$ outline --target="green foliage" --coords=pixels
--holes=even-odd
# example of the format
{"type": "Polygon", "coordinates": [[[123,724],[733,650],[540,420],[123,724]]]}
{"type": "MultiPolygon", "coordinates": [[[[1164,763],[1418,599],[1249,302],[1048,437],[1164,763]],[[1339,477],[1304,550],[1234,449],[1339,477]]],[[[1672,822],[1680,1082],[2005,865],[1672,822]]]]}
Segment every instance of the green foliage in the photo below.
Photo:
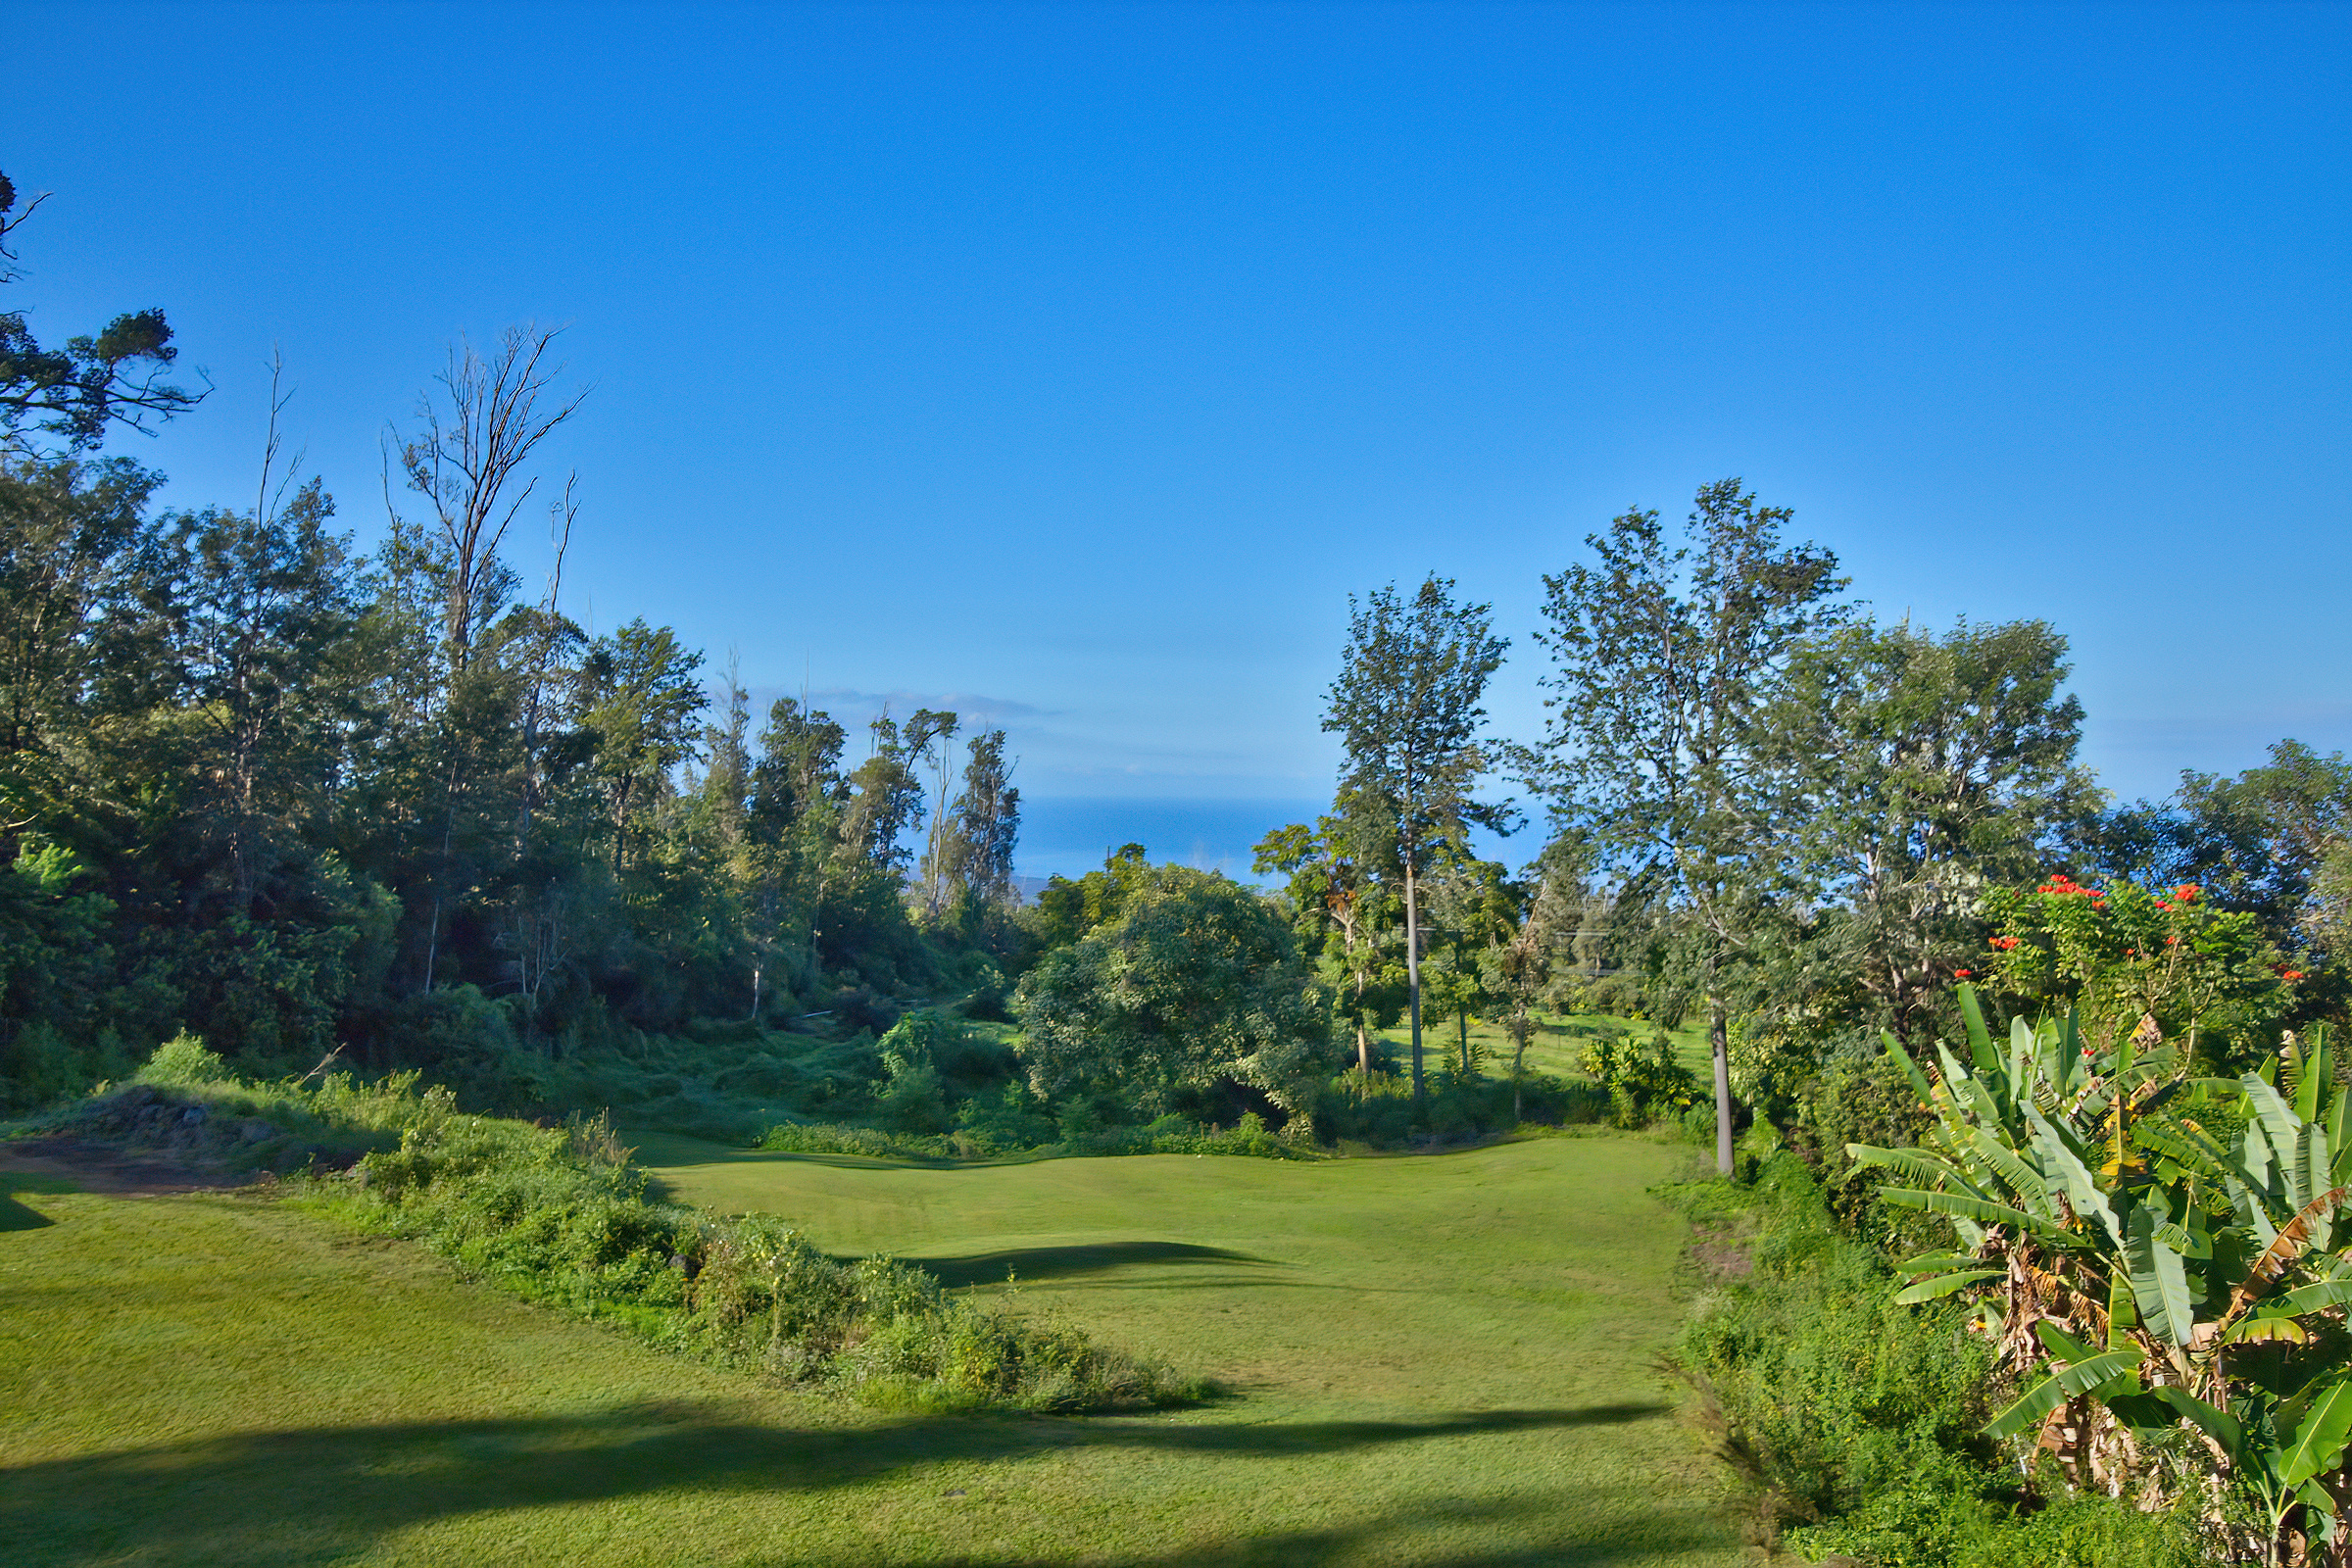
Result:
{"type": "Polygon", "coordinates": [[[133,1086],[73,1108],[56,1123],[115,1143],[234,1164],[290,1152],[358,1154],[348,1177],[318,1176],[304,1200],[370,1230],[418,1239],[471,1273],[527,1298],[619,1324],[661,1346],[889,1403],[943,1408],[995,1404],[1030,1409],[1101,1409],[1197,1398],[1205,1387],[1100,1348],[1067,1326],[1033,1326],[944,1294],[930,1276],[884,1259],[839,1263],[767,1215],[732,1220],[646,1200],[645,1177],[603,1118],[552,1129],[462,1113],[446,1089],[416,1094],[413,1075],[368,1088],[337,1075],[318,1088],[238,1081],[197,1040],[181,1037],[158,1052],[133,1086]]]}
{"type": "Polygon", "coordinates": [[[824,1256],[780,1221],[759,1214],[732,1221],[644,1200],[644,1174],[623,1162],[580,1155],[580,1135],[436,1111],[427,1100],[403,1131],[399,1150],[369,1154],[356,1168],[357,1193],[325,1192],[328,1207],[387,1232],[418,1238],[472,1271],[525,1296],[622,1323],[655,1341],[790,1380],[839,1389],[888,1405],[944,1408],[995,1404],[1033,1409],[1095,1409],[1166,1403],[1200,1396],[1200,1385],[1179,1383],[1160,1369],[1103,1350],[1066,1328],[1037,1328],[944,1295],[932,1277],[883,1258],[846,1264],[824,1256]]]}
{"type": "Polygon", "coordinates": [[[1526,1124],[1545,1126],[1594,1125],[1614,1120],[1615,1105],[1607,1091],[1594,1084],[1530,1071],[1517,1082],[1444,1074],[1433,1076],[1419,1104],[1412,1098],[1409,1076],[1394,1071],[1348,1072],[1330,1079],[1316,1119],[1319,1136],[1346,1152],[1429,1148],[1473,1142],[1513,1133],[1526,1124]]]}
{"type": "Polygon", "coordinates": [[[2018,1473],[1979,1432],[1987,1417],[1993,1348],[1971,1330],[1971,1313],[1947,1299],[1910,1308],[1894,1301],[1895,1279],[1883,1254],[1836,1222],[1810,1170],[1793,1152],[1768,1154],[1751,1186],[1692,1183],[1665,1191],[1700,1227],[1698,1257],[1706,1279],[1676,1344],[1677,1356],[1710,1394],[1735,1448],[1767,1486],[1769,1507],[1791,1528],[1788,1541],[1808,1559],[1841,1551],[1871,1563],[1936,1568],[2034,1564],[2054,1568],[2187,1567],[2204,1559],[2189,1522],[2102,1496],[2077,1494],[2037,1509],[2021,1494],[2018,1473]]]}
{"type": "Polygon", "coordinates": [[[1658,1119],[1677,1119],[1701,1100],[1701,1090],[1694,1076],[1679,1062],[1663,1030],[1654,1028],[1648,1039],[1638,1046],[1627,1036],[1607,1032],[1594,1036],[1585,1050],[1580,1065],[1586,1074],[1609,1093],[1613,1120],[1621,1127],[1640,1127],[1658,1119]]]}
{"type": "Polygon", "coordinates": [[[1110,871],[1127,883],[1117,914],[1071,945],[1049,952],[1021,981],[1016,1005],[1023,1032],[1019,1048],[1034,1089],[1049,1098],[1108,1093],[1151,1115],[1170,1110],[1177,1095],[1227,1079],[1257,1088],[1297,1118],[1311,1117],[1326,1046],[1324,1017],[1288,927],[1267,901],[1218,875],[1177,866],[1120,868],[1114,856],[1110,871]]]}
{"type": "MultiPolygon", "coordinates": [[[[2035,1029],[2017,1019],[2004,1049],[1986,1030],[1973,991],[1959,994],[1970,1031],[1968,1065],[1939,1048],[1939,1077],[1931,1083],[1889,1036],[1886,1049],[1936,1121],[1918,1149],[1853,1147],[1855,1158],[1898,1173],[1880,1200],[1945,1218],[1960,1246],[1902,1265],[1916,1281],[1897,1299],[1953,1298],[1973,1302],[2015,1399],[1985,1428],[1990,1437],[2038,1439],[2076,1482],[2180,1497],[2198,1486],[2170,1456],[2192,1427],[2224,1457],[2230,1478],[2260,1496],[2263,1530],[2249,1546],[2267,1557],[2298,1517],[2308,1533],[2334,1531],[2335,1498],[2320,1481],[2340,1471],[2352,1426],[2352,1344],[2339,1319],[2341,1259],[2330,1252],[2352,1172],[2352,1148],[2341,1149],[2346,1107],[2324,1041],[2285,1047],[2278,1082],[2250,1072],[2234,1082],[2186,1078],[2188,1055],[2148,1025],[2101,1049],[2079,1033],[2075,1014],[2035,1029]]],[[[2095,894],[2057,895],[2087,906],[2095,894]]]]}
{"type": "MultiPolygon", "coordinates": [[[[163,380],[178,352],[162,309],[121,313],[99,333],[73,336],[62,348],[42,348],[22,311],[0,312],[0,455],[51,445],[71,452],[95,447],[116,427],[144,431],[196,406],[210,390],[191,392],[163,380]]],[[[20,209],[18,190],[5,174],[0,174],[0,283],[14,282],[19,275],[10,237],[41,202],[37,195],[20,209]]]]}
{"type": "Polygon", "coordinates": [[[2055,873],[2032,889],[1997,890],[1985,900],[1986,916],[1996,929],[1985,965],[1995,988],[2020,1002],[2022,1010],[2055,1014],[2075,1007],[2091,1042],[2106,1049],[2152,1016],[2163,1033],[2225,1060],[2259,1053],[2292,1004],[2294,982],[2303,978],[2276,949],[2252,913],[2219,909],[2194,883],[2153,890],[2120,880],[2096,890],[2055,873]]]}
{"type": "Polygon", "coordinates": [[[229,1076],[225,1063],[198,1038],[183,1032],[157,1049],[138,1072],[136,1080],[142,1083],[187,1085],[220,1082],[229,1076]]]}

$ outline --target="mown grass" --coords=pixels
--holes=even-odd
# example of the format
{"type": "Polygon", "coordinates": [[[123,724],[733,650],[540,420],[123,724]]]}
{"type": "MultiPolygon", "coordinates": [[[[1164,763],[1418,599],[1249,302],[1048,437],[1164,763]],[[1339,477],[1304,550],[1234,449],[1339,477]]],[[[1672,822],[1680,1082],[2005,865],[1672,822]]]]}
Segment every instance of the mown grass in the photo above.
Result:
{"type": "Polygon", "coordinates": [[[120,1199],[18,1190],[14,1203],[47,1223],[0,1232],[0,1534],[13,1563],[473,1562],[1730,1563],[1740,1559],[1724,1471],[1675,1410],[1680,1393],[1653,1360],[1675,1325],[1669,1295],[1684,1227],[1644,1192],[1683,1155],[1661,1142],[1601,1135],[1526,1142],[1441,1157],[1303,1163],[1152,1155],[944,1170],[764,1154],[648,1138],[644,1155],[678,1199],[788,1213],[834,1252],[896,1251],[991,1297],[1008,1267],[1023,1280],[1015,1304],[1228,1377],[1242,1395],[1202,1410],[1110,1417],[887,1416],[706,1367],[459,1280],[431,1254],[254,1197],[120,1199]]]}

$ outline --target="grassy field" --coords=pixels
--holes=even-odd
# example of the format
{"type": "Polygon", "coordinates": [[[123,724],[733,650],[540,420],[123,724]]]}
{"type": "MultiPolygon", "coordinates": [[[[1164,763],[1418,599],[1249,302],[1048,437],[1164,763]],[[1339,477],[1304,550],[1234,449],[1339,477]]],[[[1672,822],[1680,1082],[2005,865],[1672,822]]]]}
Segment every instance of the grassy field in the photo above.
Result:
{"type": "Polygon", "coordinates": [[[1642,1193],[1685,1155],[1646,1139],[1599,1136],[1522,1143],[1448,1156],[1321,1163],[1150,1157],[929,1170],[740,1152],[669,1139],[643,1151],[680,1198],[792,1213],[833,1250],[891,1250],[984,1291],[1017,1271],[1021,1302],[1230,1379],[1235,1398],[1174,1415],[1074,1419],[889,1416],[750,1384],[464,1283],[419,1249],[361,1239],[284,1204],[244,1197],[106,1198],[18,1180],[0,1227],[0,1529],[11,1563],[509,1562],[1729,1564],[1742,1557],[1725,1472],[1677,1409],[1681,1392],[1652,1362],[1669,1327],[1681,1224],[1642,1193]]]}
{"type": "MultiPolygon", "coordinates": [[[[1527,1069],[1566,1078],[1583,1077],[1580,1062],[1589,1040],[1574,1032],[1581,1027],[1624,1031],[1636,1042],[1647,1041],[1652,1025],[1599,1014],[1544,1016],[1527,1050],[1527,1069]]],[[[1711,1060],[1703,1022],[1688,1021],[1669,1035],[1677,1059],[1703,1084],[1711,1083],[1711,1060]]],[[[1486,1052],[1485,1073],[1491,1078],[1507,1075],[1513,1048],[1505,1031],[1497,1024],[1473,1020],[1468,1032],[1473,1044],[1486,1052]]],[[[1455,1020],[1446,1017],[1424,1019],[1424,1057],[1431,1070],[1459,1049],[1455,1020]]],[[[1399,1060],[1409,1060],[1409,1032],[1399,1025],[1377,1034],[1395,1048],[1399,1060]]]]}

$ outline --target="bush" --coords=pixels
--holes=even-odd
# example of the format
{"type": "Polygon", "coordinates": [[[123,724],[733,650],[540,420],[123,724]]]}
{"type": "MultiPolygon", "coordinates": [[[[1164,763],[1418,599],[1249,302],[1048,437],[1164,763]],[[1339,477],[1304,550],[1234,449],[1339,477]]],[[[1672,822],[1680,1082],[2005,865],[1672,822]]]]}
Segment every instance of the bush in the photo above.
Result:
{"type": "Polygon", "coordinates": [[[202,1040],[183,1032],[157,1048],[136,1075],[137,1081],[144,1083],[188,1085],[220,1082],[229,1075],[220,1057],[207,1049],[202,1040]]]}
{"type": "Polygon", "coordinates": [[[1450,1074],[1430,1076],[1423,1104],[1414,1106],[1408,1074],[1377,1071],[1369,1076],[1350,1071],[1334,1075],[1324,1088],[1317,1114],[1317,1132],[1337,1144],[1399,1150],[1419,1144],[1463,1142],[1514,1132],[1524,1122],[1552,1126],[1601,1123],[1609,1118],[1608,1092],[1594,1084],[1529,1072],[1515,1088],[1508,1079],[1457,1078],[1450,1074]]]}
{"type": "Polygon", "coordinates": [[[886,1259],[836,1262],[771,1216],[726,1219],[645,1199],[643,1177],[601,1120],[555,1130],[459,1113],[446,1091],[408,1099],[399,1147],[367,1154],[346,1184],[318,1184],[315,1201],[374,1231],[418,1239],[467,1271],[529,1298],[626,1326],[652,1341],[711,1359],[895,1404],[1073,1410],[1174,1403],[1201,1396],[1209,1386],[1101,1347],[1065,1327],[1037,1326],[944,1294],[932,1276],[886,1259]]]}
{"type": "Polygon", "coordinates": [[[1991,1414],[1984,1396],[1992,1354],[1956,1305],[1894,1305],[1895,1278],[1881,1253],[1840,1230],[1808,1167],[1794,1153],[1775,1150],[1762,1159],[1752,1186],[1697,1182],[1665,1191],[1699,1226],[1704,1288],[1677,1340],[1674,1354],[1716,1402],[1732,1448],[1769,1488],[1767,1503],[1807,1560],[1838,1551],[1889,1568],[2164,1568],[2199,1561],[2189,1521],[2142,1513],[2103,1496],[2068,1496],[2037,1510],[1981,1430],[1991,1414]]]}
{"type": "Polygon", "coordinates": [[[1637,1128],[1658,1119],[1678,1119],[1699,1100],[1697,1080],[1677,1060],[1662,1028],[1641,1045],[1615,1033],[1598,1034],[1586,1049],[1580,1064],[1588,1075],[1608,1092],[1612,1118],[1619,1127],[1637,1128]]]}

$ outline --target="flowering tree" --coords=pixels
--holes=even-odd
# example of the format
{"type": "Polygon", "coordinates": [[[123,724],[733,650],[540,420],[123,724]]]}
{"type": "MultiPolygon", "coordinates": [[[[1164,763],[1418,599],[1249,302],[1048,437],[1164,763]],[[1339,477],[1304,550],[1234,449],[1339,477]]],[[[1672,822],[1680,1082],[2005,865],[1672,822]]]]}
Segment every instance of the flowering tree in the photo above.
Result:
{"type": "Polygon", "coordinates": [[[2098,890],[2058,872],[2029,891],[2004,889],[1987,897],[1987,912],[1995,927],[1984,978],[2031,1010],[2053,1016],[2077,1008],[2084,1031],[2098,1049],[2109,1049],[2149,1016],[2167,1038],[2180,1039],[2193,1058],[2202,1047],[2226,1058],[2275,1037],[2278,1022],[2292,1004],[2294,983],[2303,979],[2266,937],[2255,914],[2217,909],[2194,883],[2153,890],[2119,881],[2098,890]]]}

